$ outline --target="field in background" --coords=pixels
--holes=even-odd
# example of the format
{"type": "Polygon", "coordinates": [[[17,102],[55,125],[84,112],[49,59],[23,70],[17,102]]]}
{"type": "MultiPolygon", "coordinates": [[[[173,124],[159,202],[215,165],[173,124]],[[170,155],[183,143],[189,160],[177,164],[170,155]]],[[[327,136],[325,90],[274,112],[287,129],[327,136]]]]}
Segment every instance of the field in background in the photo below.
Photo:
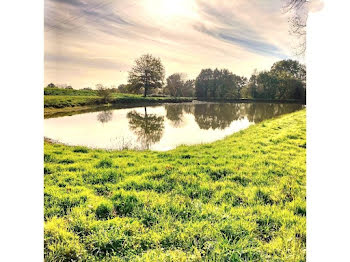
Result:
{"type": "Polygon", "coordinates": [[[143,97],[142,95],[134,94],[113,93],[108,104],[105,103],[97,94],[97,90],[77,90],[73,89],[51,88],[44,88],[44,117],[50,117],[62,115],[69,113],[84,112],[94,110],[94,107],[108,106],[115,106],[122,105],[131,106],[147,104],[166,103],[170,103],[191,102],[194,98],[153,96],[143,97]]]}
{"type": "Polygon", "coordinates": [[[46,142],[44,147],[45,219],[45,260],[50,261],[190,261],[305,261],[306,237],[306,129],[305,110],[262,122],[214,143],[194,146],[182,146],[169,152],[141,151],[110,151],[68,146],[46,142]]]}

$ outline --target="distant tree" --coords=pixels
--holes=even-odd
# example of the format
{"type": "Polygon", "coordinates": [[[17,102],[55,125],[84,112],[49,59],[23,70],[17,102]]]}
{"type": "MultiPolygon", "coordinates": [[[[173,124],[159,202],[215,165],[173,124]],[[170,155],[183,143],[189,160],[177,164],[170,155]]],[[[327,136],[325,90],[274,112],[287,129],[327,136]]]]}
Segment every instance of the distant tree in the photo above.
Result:
{"type": "Polygon", "coordinates": [[[50,88],[55,88],[56,86],[52,83],[51,83],[46,86],[50,88]]]}
{"type": "Polygon", "coordinates": [[[277,92],[279,84],[278,78],[274,75],[267,71],[263,71],[258,74],[256,79],[257,83],[257,93],[259,98],[270,99],[275,99],[276,97],[277,92]]]}
{"type": "Polygon", "coordinates": [[[306,70],[305,66],[297,61],[288,59],[290,60],[284,60],[274,63],[269,72],[279,79],[278,91],[278,99],[300,99],[304,100],[306,93],[306,70]]]}
{"type": "Polygon", "coordinates": [[[124,84],[120,84],[118,87],[118,92],[121,93],[128,93],[127,90],[126,85],[124,84]]]}
{"type": "Polygon", "coordinates": [[[279,61],[273,64],[270,71],[274,74],[286,78],[286,77],[293,78],[297,79],[303,82],[306,82],[306,69],[305,65],[302,64],[295,60],[287,59],[289,60],[285,60],[279,61]]]}
{"type": "Polygon", "coordinates": [[[146,54],[135,60],[135,64],[131,71],[129,72],[129,76],[128,80],[129,84],[133,86],[134,89],[139,89],[144,88],[144,97],[146,97],[150,89],[155,88],[161,88],[163,84],[165,73],[164,67],[161,62],[160,58],[156,58],[149,54],[146,54]]]}
{"type": "Polygon", "coordinates": [[[211,75],[209,82],[208,80],[208,85],[207,96],[212,97],[210,98],[214,98],[217,96],[218,86],[219,86],[222,79],[221,78],[222,72],[217,69],[217,68],[212,71],[212,77],[211,75]]]}
{"type": "Polygon", "coordinates": [[[171,75],[166,79],[167,83],[166,88],[165,86],[164,91],[165,93],[175,97],[184,96],[185,88],[185,74],[181,73],[175,73],[171,75]]]}
{"type": "Polygon", "coordinates": [[[207,98],[208,96],[208,90],[210,89],[212,80],[213,78],[213,71],[210,69],[202,69],[195,81],[195,92],[197,97],[207,98]]]}
{"type": "Polygon", "coordinates": [[[97,84],[96,87],[98,96],[99,96],[103,99],[101,100],[105,103],[108,103],[111,99],[112,91],[113,90],[109,89],[101,84],[97,84]]]}
{"type": "Polygon", "coordinates": [[[69,85],[70,86],[66,86],[65,89],[73,89],[73,87],[69,85]]]}
{"type": "Polygon", "coordinates": [[[193,97],[194,95],[195,87],[194,89],[195,85],[195,80],[189,80],[185,81],[182,92],[184,97],[193,97]]]}
{"type": "Polygon", "coordinates": [[[207,69],[203,69],[200,73],[198,77],[196,78],[195,87],[197,97],[209,98],[237,98],[235,99],[241,98],[241,92],[243,88],[247,83],[247,78],[239,76],[232,73],[226,69],[213,69],[215,70],[207,69]]]}
{"type": "Polygon", "coordinates": [[[247,85],[246,90],[246,97],[249,98],[256,98],[258,97],[257,88],[257,79],[258,71],[257,73],[256,69],[250,78],[247,85]]]}
{"type": "Polygon", "coordinates": [[[93,89],[89,87],[85,87],[84,89],[83,87],[83,90],[87,90],[91,91],[93,89]]]}
{"type": "Polygon", "coordinates": [[[234,74],[232,75],[234,86],[233,97],[237,99],[241,98],[242,96],[242,90],[247,84],[247,78],[245,77],[239,76],[234,74]]]}
{"type": "Polygon", "coordinates": [[[120,84],[117,89],[119,93],[123,93],[136,94],[141,94],[143,90],[143,87],[139,88],[137,88],[134,86],[130,84],[120,84]]]}
{"type": "Polygon", "coordinates": [[[213,76],[212,83],[209,88],[210,90],[211,88],[211,97],[222,98],[232,98],[233,94],[233,89],[234,85],[233,80],[233,74],[226,69],[221,70],[215,69],[213,72],[213,76]]]}
{"type": "Polygon", "coordinates": [[[114,85],[113,84],[110,88],[111,92],[113,93],[117,93],[118,92],[118,88],[114,85]]]}
{"type": "Polygon", "coordinates": [[[294,60],[282,60],[274,63],[270,70],[271,71],[254,72],[250,78],[245,88],[244,92],[248,98],[274,99],[284,100],[287,99],[293,99],[304,100],[306,95],[306,71],[305,66],[294,60]]]}

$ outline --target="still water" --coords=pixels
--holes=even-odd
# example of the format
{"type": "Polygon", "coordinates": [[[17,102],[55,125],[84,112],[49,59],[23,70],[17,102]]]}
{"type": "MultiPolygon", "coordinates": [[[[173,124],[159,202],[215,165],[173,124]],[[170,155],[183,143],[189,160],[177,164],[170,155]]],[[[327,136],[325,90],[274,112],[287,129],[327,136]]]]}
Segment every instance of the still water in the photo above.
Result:
{"type": "Polygon", "coordinates": [[[45,137],[67,144],[109,149],[121,149],[125,148],[142,150],[147,149],[162,151],[169,150],[183,144],[197,144],[215,141],[267,119],[299,110],[303,107],[303,105],[293,104],[240,103],[187,103],[183,104],[174,104],[109,110],[48,119],[44,119],[44,133],[45,137]]]}

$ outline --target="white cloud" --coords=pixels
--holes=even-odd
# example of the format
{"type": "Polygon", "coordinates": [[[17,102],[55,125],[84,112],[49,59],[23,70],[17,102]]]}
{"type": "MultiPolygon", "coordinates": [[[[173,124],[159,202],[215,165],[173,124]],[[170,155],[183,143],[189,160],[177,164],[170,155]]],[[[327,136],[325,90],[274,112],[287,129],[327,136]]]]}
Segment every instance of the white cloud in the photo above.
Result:
{"type": "Polygon", "coordinates": [[[134,59],[145,53],[150,53],[161,58],[165,66],[167,75],[176,72],[186,72],[189,77],[195,78],[202,68],[214,67],[227,68],[237,74],[249,76],[255,68],[260,70],[269,68],[273,62],[292,55],[290,48],[291,38],[288,32],[288,20],[286,15],[281,12],[281,1],[253,1],[239,0],[235,1],[221,0],[214,1],[166,0],[118,1],[68,0],[46,0],[45,13],[45,83],[69,83],[77,88],[103,83],[109,85],[118,85],[127,81],[127,72],[132,66],[134,59]]]}

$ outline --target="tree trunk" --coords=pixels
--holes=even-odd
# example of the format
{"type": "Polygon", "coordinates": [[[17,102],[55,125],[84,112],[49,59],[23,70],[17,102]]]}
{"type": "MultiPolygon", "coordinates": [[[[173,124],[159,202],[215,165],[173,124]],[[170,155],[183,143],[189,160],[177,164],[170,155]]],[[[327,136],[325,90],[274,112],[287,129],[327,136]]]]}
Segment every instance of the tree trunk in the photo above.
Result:
{"type": "Polygon", "coordinates": [[[144,93],[144,97],[148,96],[147,95],[149,81],[148,83],[148,72],[146,69],[145,74],[145,80],[144,93]]]}

